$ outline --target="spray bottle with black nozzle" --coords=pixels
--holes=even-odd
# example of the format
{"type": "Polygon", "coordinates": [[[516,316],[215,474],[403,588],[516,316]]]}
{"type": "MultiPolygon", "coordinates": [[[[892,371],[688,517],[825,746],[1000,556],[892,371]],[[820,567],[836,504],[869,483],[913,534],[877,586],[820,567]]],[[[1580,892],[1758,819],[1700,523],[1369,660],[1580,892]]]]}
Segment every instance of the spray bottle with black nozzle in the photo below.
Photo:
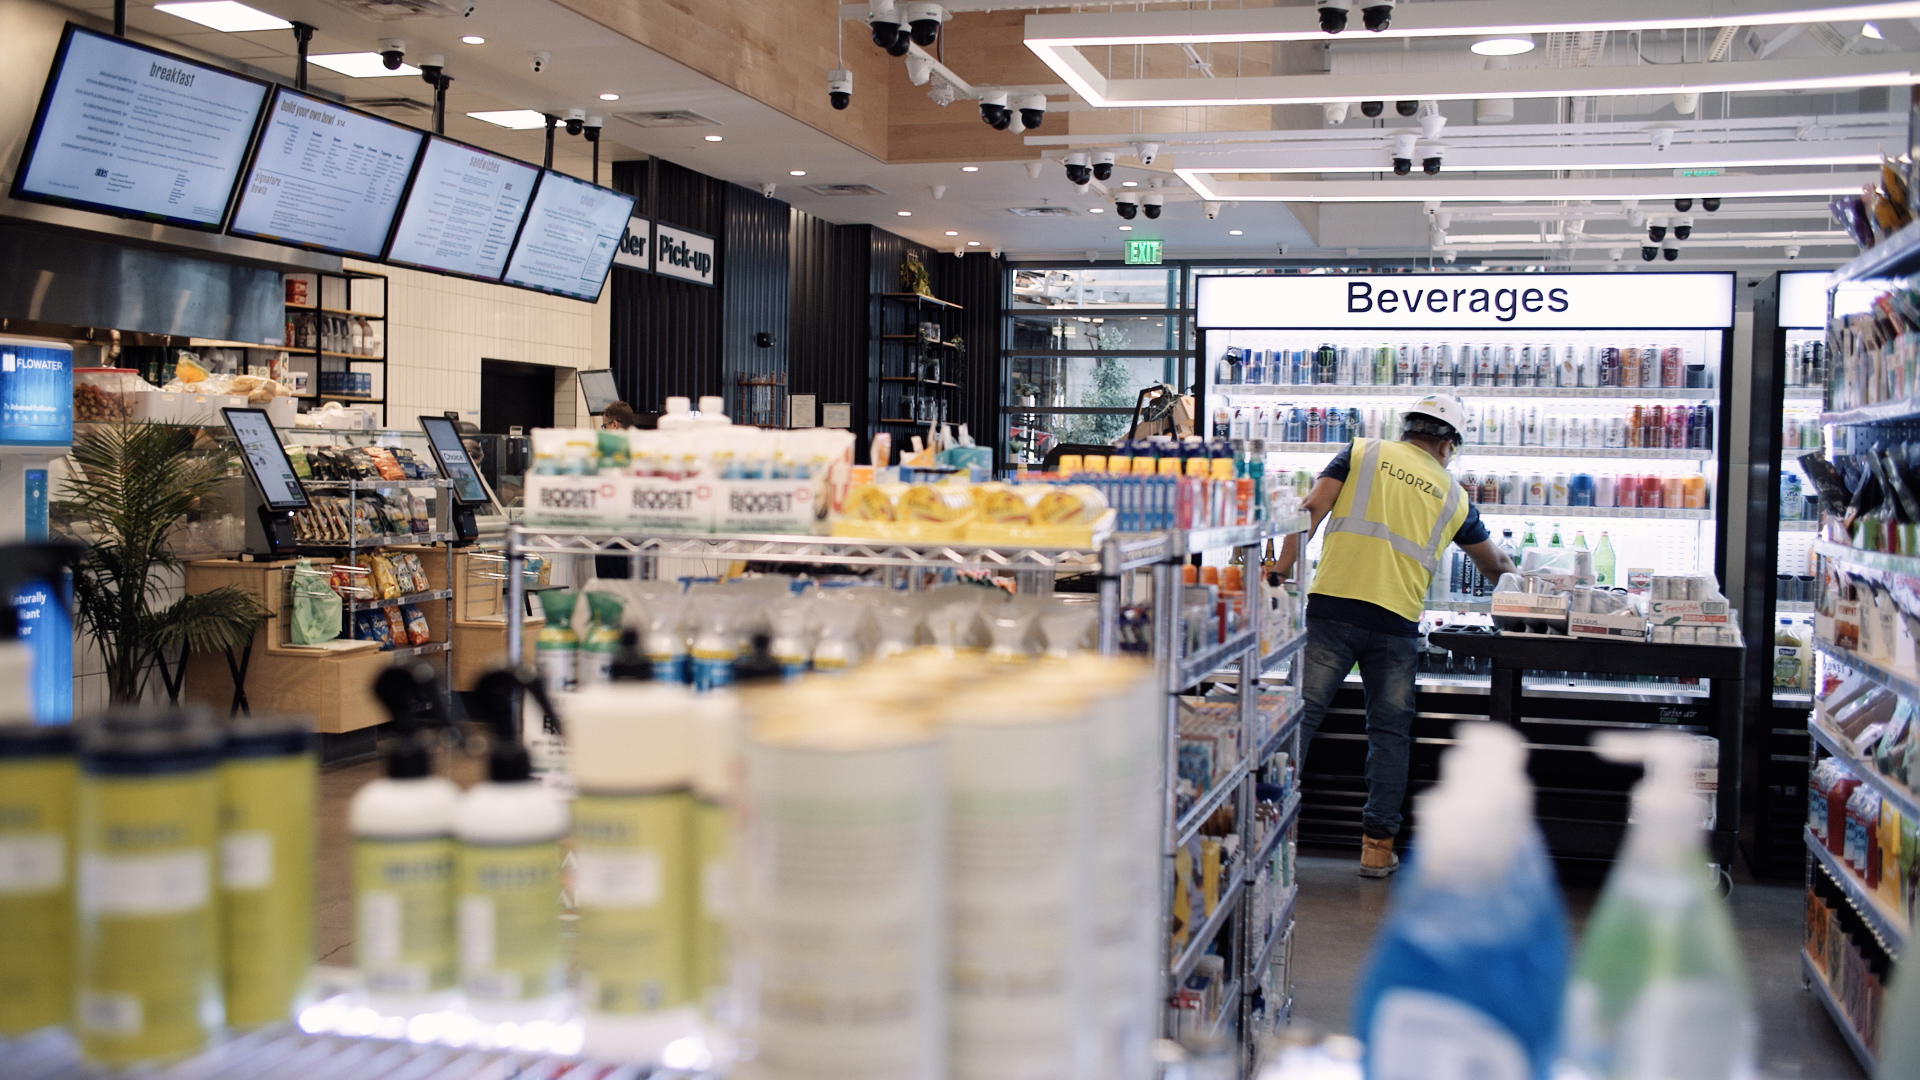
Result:
{"type": "Polygon", "coordinates": [[[376,680],[374,691],[391,716],[389,730],[382,744],[384,777],[361,787],[350,804],[349,820],[354,842],[356,953],[367,991],[398,1013],[437,1008],[436,997],[451,991],[454,981],[453,893],[453,822],[461,794],[456,784],[436,774],[424,722],[438,721],[439,688],[431,665],[422,663],[389,667],[376,680]]]}
{"type": "Polygon", "coordinates": [[[569,829],[569,807],[535,777],[516,717],[522,691],[531,691],[549,723],[558,726],[557,716],[537,674],[529,669],[501,669],[481,677],[471,697],[474,717],[488,726],[488,779],[465,792],[456,814],[456,894],[460,978],[470,1009],[483,1019],[520,1022],[562,1018],[568,1008],[559,916],[560,840],[569,829]]]}
{"type": "Polygon", "coordinates": [[[77,778],[72,727],[67,723],[37,724],[33,693],[23,692],[35,685],[31,645],[21,639],[18,615],[11,601],[15,588],[25,583],[58,581],[63,568],[81,557],[82,549],[69,543],[0,546],[0,685],[14,691],[0,696],[0,867],[6,868],[0,878],[0,1038],[70,1021],[72,1013],[73,811],[77,778]]]}

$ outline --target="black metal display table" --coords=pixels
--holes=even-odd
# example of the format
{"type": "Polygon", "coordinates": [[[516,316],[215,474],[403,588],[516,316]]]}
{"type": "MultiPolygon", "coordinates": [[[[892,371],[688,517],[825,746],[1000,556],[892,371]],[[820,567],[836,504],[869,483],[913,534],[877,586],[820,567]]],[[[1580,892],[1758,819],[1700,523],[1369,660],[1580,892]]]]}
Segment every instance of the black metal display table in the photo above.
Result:
{"type": "Polygon", "coordinates": [[[1492,662],[1489,718],[1520,728],[1523,672],[1527,670],[1580,671],[1602,674],[1708,679],[1715,710],[1719,757],[1715,825],[1710,841],[1713,856],[1724,868],[1733,866],[1738,836],[1745,651],[1742,647],[1634,643],[1563,637],[1509,636],[1437,631],[1427,637],[1433,646],[1466,656],[1483,657],[1492,662]]]}

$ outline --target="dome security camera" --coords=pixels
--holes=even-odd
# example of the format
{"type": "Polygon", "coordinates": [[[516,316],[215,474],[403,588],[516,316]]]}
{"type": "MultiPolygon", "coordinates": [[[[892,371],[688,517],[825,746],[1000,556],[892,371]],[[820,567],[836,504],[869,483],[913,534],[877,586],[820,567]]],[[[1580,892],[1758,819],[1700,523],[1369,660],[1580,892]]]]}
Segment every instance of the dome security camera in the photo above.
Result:
{"type": "Polygon", "coordinates": [[[1133,143],[1136,159],[1144,166],[1152,166],[1160,150],[1160,144],[1152,142],[1133,143]]]}
{"type": "Polygon", "coordinates": [[[914,54],[910,54],[905,57],[905,63],[910,83],[915,86],[927,85],[930,81],[932,76],[932,61],[926,57],[914,54]]]}
{"type": "Polygon", "coordinates": [[[984,93],[979,96],[979,106],[983,122],[999,130],[1004,130],[1011,124],[1011,116],[1008,110],[1008,94],[1002,91],[984,93]]]}
{"type": "Polygon", "coordinates": [[[1025,129],[1034,130],[1040,128],[1046,116],[1047,100],[1044,93],[1034,92],[1022,96],[1017,103],[1020,119],[1025,129]]]}
{"type": "Polygon", "coordinates": [[[1441,172],[1443,156],[1446,148],[1440,145],[1429,145],[1421,148],[1421,157],[1422,171],[1429,176],[1436,176],[1441,172]]]}
{"type": "Polygon", "coordinates": [[[834,69],[828,73],[828,92],[831,106],[839,112],[848,108],[853,90],[853,72],[848,69],[834,69]]]}
{"type": "Polygon", "coordinates": [[[1613,262],[1617,262],[1621,261],[1625,250],[1621,248],[1610,248],[1608,254],[1609,260],[1613,262]]]}
{"type": "Polygon", "coordinates": [[[1717,212],[1721,206],[1721,199],[1717,197],[1709,197],[1701,199],[1701,204],[1703,209],[1708,212],[1717,212]]]}
{"type": "Polygon", "coordinates": [[[1658,255],[1660,249],[1656,246],[1648,245],[1643,245],[1640,250],[1643,261],[1648,262],[1653,262],[1658,255]]]}
{"type": "Polygon", "coordinates": [[[1112,178],[1115,154],[1110,151],[1101,151],[1092,154],[1092,174],[1093,178],[1104,182],[1112,178]]]}
{"type": "Polygon", "coordinates": [[[1323,121],[1325,126],[1337,126],[1343,124],[1349,116],[1351,103],[1343,101],[1341,102],[1331,102],[1323,104],[1323,121]]]}
{"type": "Polygon", "coordinates": [[[1630,211],[1627,219],[1630,228],[1636,230],[1644,226],[1647,220],[1647,215],[1643,212],[1636,209],[1630,211]]]}
{"type": "Polygon", "coordinates": [[[890,50],[901,35],[902,27],[899,15],[890,0],[870,0],[868,20],[872,40],[875,46],[890,50]]]}
{"type": "Polygon", "coordinates": [[[761,183],[760,188],[764,198],[773,199],[778,184],[772,182],[761,183]]]}
{"type": "Polygon", "coordinates": [[[1155,194],[1148,194],[1141,198],[1141,207],[1147,219],[1158,219],[1161,215],[1163,204],[1162,196],[1155,194]]]}
{"type": "Polygon", "coordinates": [[[1384,101],[1363,101],[1360,106],[1362,115],[1367,118],[1378,118],[1384,113],[1384,101]]]}
{"type": "Polygon", "coordinates": [[[1674,223],[1672,232],[1675,238],[1683,241],[1689,239],[1692,231],[1693,220],[1691,216],[1684,216],[1674,223]]]}
{"type": "Polygon", "coordinates": [[[1417,137],[1410,133],[1395,135],[1391,161],[1394,174],[1400,176],[1410,175],[1417,137]]]}
{"type": "Polygon", "coordinates": [[[1368,31],[1378,33],[1389,28],[1391,15],[1397,0],[1362,0],[1363,4],[1362,8],[1363,24],[1368,31]]]}
{"type": "Polygon", "coordinates": [[[1675,210],[1681,213],[1686,213],[1692,209],[1693,201],[1691,198],[1676,198],[1673,203],[1675,210]]]}
{"type": "Polygon", "coordinates": [[[941,25],[949,17],[943,7],[937,3],[916,0],[899,6],[901,20],[908,24],[911,42],[924,48],[933,46],[937,40],[941,25]]]}
{"type": "Polygon", "coordinates": [[[536,52],[529,55],[529,63],[531,71],[535,73],[541,73],[550,65],[551,55],[546,52],[536,52]]]}
{"type": "Polygon", "coordinates": [[[1457,255],[1457,251],[1452,249],[1443,250],[1443,259],[1445,263],[1450,264],[1456,263],[1457,255]]]}
{"type": "Polygon", "coordinates": [[[588,143],[597,143],[604,126],[604,119],[600,116],[589,115],[584,119],[583,134],[588,143]]]}
{"type": "Polygon", "coordinates": [[[1322,32],[1329,34],[1338,34],[1346,28],[1348,20],[1348,4],[1343,0],[1320,0],[1317,6],[1319,25],[1322,32]]]}
{"type": "Polygon", "coordinates": [[[1088,163],[1088,155],[1083,152],[1074,152],[1066,155],[1063,160],[1066,177],[1072,185],[1081,186],[1089,184],[1092,178],[1092,171],[1088,163]]]}
{"type": "Polygon", "coordinates": [[[422,80],[431,86],[437,86],[445,66],[445,57],[441,54],[429,54],[421,60],[419,65],[422,80]]]}
{"type": "Polygon", "coordinates": [[[384,67],[389,70],[398,70],[404,62],[405,48],[405,42],[401,39],[381,39],[379,43],[379,53],[384,67]]]}
{"type": "Polygon", "coordinates": [[[1420,105],[1419,100],[1396,100],[1395,109],[1398,115],[1402,117],[1413,117],[1418,113],[1420,105]]]}
{"type": "Polygon", "coordinates": [[[1665,152],[1671,145],[1676,129],[1669,127],[1657,127],[1649,130],[1648,134],[1652,148],[1658,152],[1665,152]]]}
{"type": "Polygon", "coordinates": [[[1665,238],[1667,230],[1666,218],[1656,217],[1649,220],[1648,229],[1648,240],[1654,243],[1659,243],[1665,238]]]}
{"type": "Polygon", "coordinates": [[[1670,239],[1661,246],[1661,254],[1665,261],[1672,262],[1678,260],[1680,253],[1680,249],[1676,241],[1670,239]]]}
{"type": "Polygon", "coordinates": [[[1139,206],[1136,196],[1124,192],[1115,196],[1115,208],[1120,217],[1127,220],[1133,220],[1138,214],[1139,206]]]}
{"type": "Polygon", "coordinates": [[[928,97],[938,106],[944,108],[952,104],[957,97],[957,92],[953,84],[937,74],[933,81],[933,86],[928,93],[928,97]]]}
{"type": "Polygon", "coordinates": [[[1785,250],[1786,258],[1790,260],[1798,260],[1802,248],[1798,245],[1786,245],[1785,250]]]}
{"type": "Polygon", "coordinates": [[[570,109],[565,120],[565,130],[569,136],[580,136],[584,130],[585,118],[584,109],[570,109]]]}
{"type": "Polygon", "coordinates": [[[1207,200],[1202,202],[1203,215],[1209,220],[1216,220],[1219,216],[1224,206],[1223,202],[1207,200]]]}

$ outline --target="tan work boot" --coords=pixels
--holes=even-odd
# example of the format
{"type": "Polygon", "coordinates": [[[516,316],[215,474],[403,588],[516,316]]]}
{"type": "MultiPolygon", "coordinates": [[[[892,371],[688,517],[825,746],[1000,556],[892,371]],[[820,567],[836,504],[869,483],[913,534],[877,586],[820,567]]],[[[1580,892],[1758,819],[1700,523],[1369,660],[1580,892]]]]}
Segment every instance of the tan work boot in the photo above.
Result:
{"type": "Polygon", "coordinates": [[[1393,851],[1394,841],[1392,837],[1384,838],[1363,837],[1359,874],[1364,877],[1375,878],[1384,878],[1398,870],[1401,861],[1393,851]]]}

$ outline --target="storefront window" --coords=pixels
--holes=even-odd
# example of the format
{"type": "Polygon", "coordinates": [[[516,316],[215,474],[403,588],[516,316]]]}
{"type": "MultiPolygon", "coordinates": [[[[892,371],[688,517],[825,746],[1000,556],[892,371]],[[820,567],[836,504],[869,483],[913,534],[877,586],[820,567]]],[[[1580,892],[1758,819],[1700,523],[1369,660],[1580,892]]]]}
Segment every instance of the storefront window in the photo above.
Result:
{"type": "Polygon", "coordinates": [[[1172,266],[1153,268],[1016,268],[1010,271],[1012,294],[1009,310],[1046,309],[1123,308],[1168,310],[1180,307],[1180,269],[1172,266]]]}

